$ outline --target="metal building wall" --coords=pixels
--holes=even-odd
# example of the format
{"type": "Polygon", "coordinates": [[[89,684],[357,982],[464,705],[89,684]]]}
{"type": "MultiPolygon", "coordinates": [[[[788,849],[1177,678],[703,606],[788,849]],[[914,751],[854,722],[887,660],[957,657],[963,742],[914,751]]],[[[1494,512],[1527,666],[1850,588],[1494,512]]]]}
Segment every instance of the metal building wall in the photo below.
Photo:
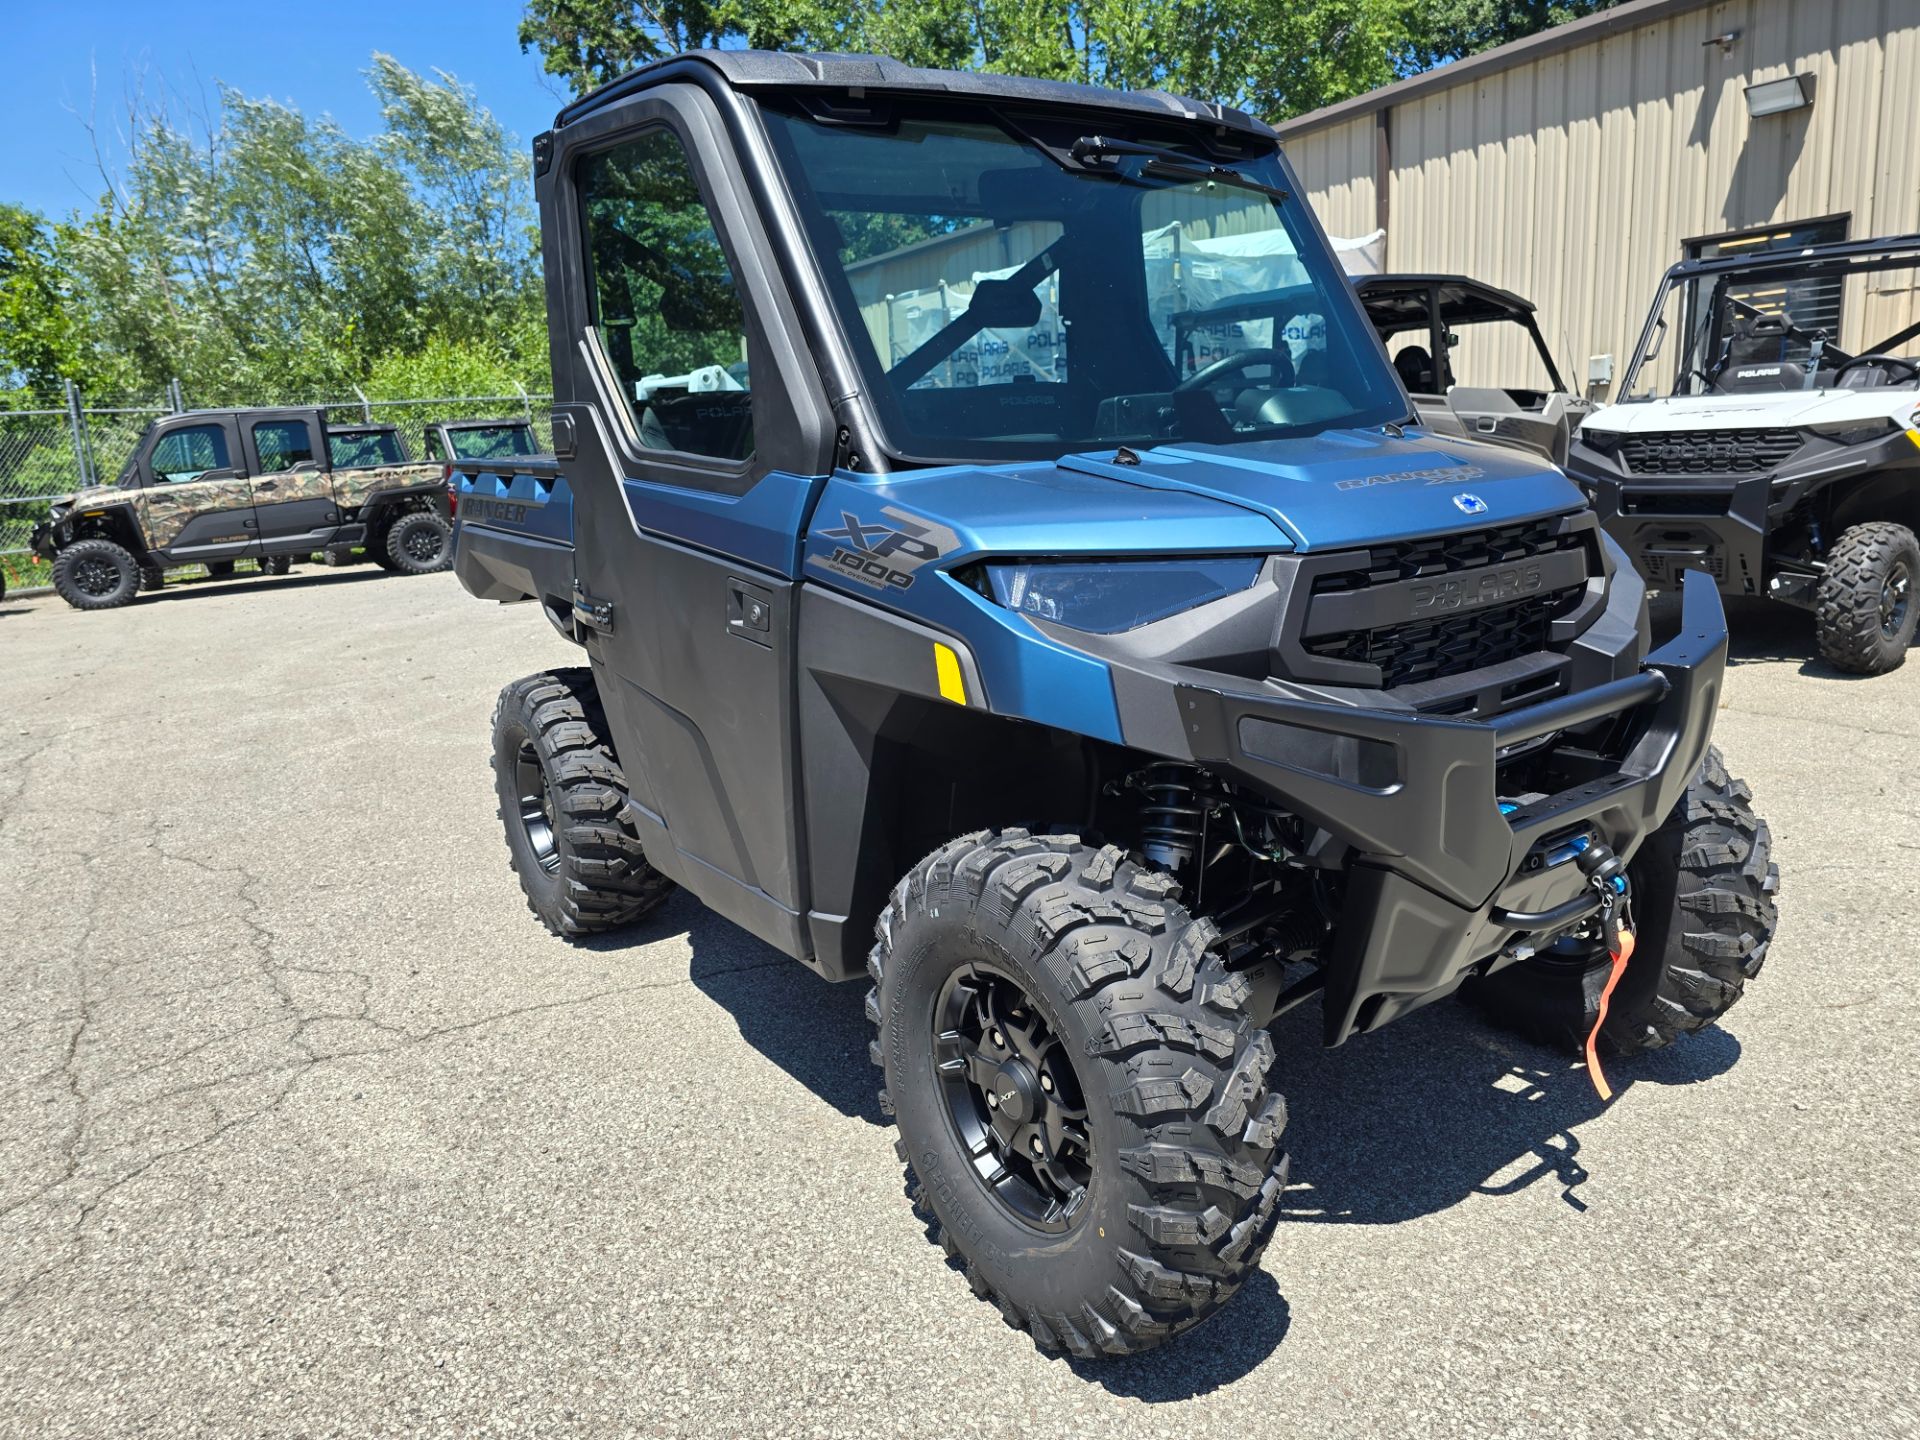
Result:
{"type": "MultiPolygon", "coordinates": [[[[1587,356],[1609,352],[1622,373],[1660,273],[1681,256],[1684,239],[1846,213],[1852,237],[1920,230],[1920,0],[1732,0],[1699,8],[1406,100],[1389,112],[1388,268],[1466,273],[1527,295],[1540,307],[1541,327],[1573,384],[1585,379],[1587,356]],[[1746,114],[1745,85],[1800,72],[1815,77],[1812,107],[1755,120],[1746,114]],[[1706,42],[1737,30],[1730,49],[1706,42]]],[[[1288,135],[1288,152],[1329,230],[1351,227],[1354,197],[1373,185],[1373,148],[1350,133],[1377,122],[1367,115],[1288,135]]],[[[1841,343],[1852,349],[1920,316],[1920,299],[1911,288],[1858,285],[1847,295],[1841,343]]],[[[1462,368],[1466,383],[1495,383],[1498,370],[1521,363],[1520,344],[1510,343],[1462,368]]]]}

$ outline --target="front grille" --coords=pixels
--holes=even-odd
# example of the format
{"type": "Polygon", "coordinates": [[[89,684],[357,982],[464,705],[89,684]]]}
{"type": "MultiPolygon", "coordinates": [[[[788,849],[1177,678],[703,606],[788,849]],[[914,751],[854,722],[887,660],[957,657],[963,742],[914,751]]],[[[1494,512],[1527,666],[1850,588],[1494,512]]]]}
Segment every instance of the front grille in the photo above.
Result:
{"type": "Polygon", "coordinates": [[[1577,604],[1580,590],[1528,599],[1494,609],[1466,612],[1438,619],[1316,638],[1306,642],[1308,651],[1323,658],[1372,664],[1381,668],[1384,688],[1451,677],[1546,649],[1551,621],[1577,604]]]}
{"type": "Polygon", "coordinates": [[[1519,561],[1558,551],[1578,549],[1588,544],[1585,531],[1564,529],[1561,518],[1550,517],[1480,531],[1374,546],[1364,553],[1364,562],[1352,569],[1320,576],[1313,585],[1314,595],[1357,589],[1519,561]]]}
{"type": "Polygon", "coordinates": [[[1794,454],[1805,441],[1801,432],[1791,429],[1757,429],[1747,430],[1681,431],[1630,435],[1622,442],[1619,454],[1623,467],[1633,474],[1665,476],[1762,474],[1772,471],[1794,454]]]}
{"type": "MultiPolygon", "coordinates": [[[[1585,579],[1580,584],[1522,595],[1512,600],[1369,628],[1308,635],[1302,643],[1311,657],[1378,666],[1383,689],[1449,678],[1548,649],[1551,622],[1577,609],[1585,593],[1585,579]]],[[[1566,517],[1552,517],[1479,531],[1376,546],[1355,556],[1356,563],[1316,577],[1311,590],[1314,597],[1463,573],[1471,586],[1476,572],[1501,569],[1557,552],[1580,551],[1587,557],[1583,575],[1597,574],[1597,544],[1593,524],[1569,524],[1566,517]]]]}

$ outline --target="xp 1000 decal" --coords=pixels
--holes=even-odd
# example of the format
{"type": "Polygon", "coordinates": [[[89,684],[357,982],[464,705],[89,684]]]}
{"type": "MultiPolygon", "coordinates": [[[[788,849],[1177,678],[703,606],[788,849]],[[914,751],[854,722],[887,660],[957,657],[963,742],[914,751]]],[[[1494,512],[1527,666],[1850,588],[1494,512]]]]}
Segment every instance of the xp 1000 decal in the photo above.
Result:
{"type": "Polygon", "coordinates": [[[911,586],[921,566],[955,550],[959,541],[951,529],[907,514],[893,507],[883,507],[878,520],[864,521],[850,512],[841,512],[841,526],[816,531],[817,536],[831,544],[829,552],[808,557],[808,565],[877,590],[903,590],[911,586]]]}

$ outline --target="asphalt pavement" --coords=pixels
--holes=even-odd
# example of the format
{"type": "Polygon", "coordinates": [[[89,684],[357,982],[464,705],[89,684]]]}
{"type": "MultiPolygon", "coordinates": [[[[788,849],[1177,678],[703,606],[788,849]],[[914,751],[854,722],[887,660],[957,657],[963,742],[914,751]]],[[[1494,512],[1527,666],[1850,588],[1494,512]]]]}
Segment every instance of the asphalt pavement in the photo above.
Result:
{"type": "Polygon", "coordinates": [[[1311,1007],[1282,1022],[1276,1082],[1290,1097],[1294,1188],[1262,1269],[1217,1319],[1146,1358],[1092,1365],[1045,1358],[973,1298],[909,1211],[867,1060],[861,986],[829,986],[680,895],[632,933],[575,947],[544,933],[508,873],[487,767],[489,710],[502,683],[575,656],[532,609],[476,603],[451,579],[310,568],[286,578],[176,585],[121,612],[82,615],[50,596],[0,603],[0,1436],[628,1435],[1885,1436],[1920,1433],[1920,1068],[1914,1062],[1920,911],[1920,660],[1884,679],[1846,680],[1809,661],[1807,624],[1789,611],[1742,612],[1717,735],[1772,825],[1782,877],[1782,927],[1765,972],[1721,1027],[1610,1072],[1620,1097],[1602,1108],[1580,1070],[1445,1003],[1327,1053],[1311,1007]]]}

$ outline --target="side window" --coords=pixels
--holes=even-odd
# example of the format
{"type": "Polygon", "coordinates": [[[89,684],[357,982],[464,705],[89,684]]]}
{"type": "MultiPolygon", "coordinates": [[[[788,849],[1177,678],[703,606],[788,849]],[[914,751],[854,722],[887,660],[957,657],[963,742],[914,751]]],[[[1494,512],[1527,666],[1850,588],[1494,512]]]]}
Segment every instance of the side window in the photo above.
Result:
{"type": "Polygon", "coordinates": [[[156,442],[149,462],[154,480],[159,483],[182,483],[195,480],[209,471],[229,469],[231,464],[225,431],[220,425],[201,425],[170,431],[156,442]]]}
{"type": "Polygon", "coordinates": [[[287,420],[256,423],[251,431],[262,474],[268,474],[288,470],[299,464],[314,462],[314,457],[309,426],[304,422],[287,420]]]}
{"type": "Polygon", "coordinates": [[[741,297],[680,140],[666,130],[654,130],[582,161],[580,183],[589,266],[591,319],[642,442],[648,448],[733,460],[746,460],[753,452],[748,349],[741,297]]]}
{"type": "Polygon", "coordinates": [[[431,461],[444,459],[441,446],[439,432],[431,429],[426,432],[425,443],[425,454],[427,459],[431,461]]]}

